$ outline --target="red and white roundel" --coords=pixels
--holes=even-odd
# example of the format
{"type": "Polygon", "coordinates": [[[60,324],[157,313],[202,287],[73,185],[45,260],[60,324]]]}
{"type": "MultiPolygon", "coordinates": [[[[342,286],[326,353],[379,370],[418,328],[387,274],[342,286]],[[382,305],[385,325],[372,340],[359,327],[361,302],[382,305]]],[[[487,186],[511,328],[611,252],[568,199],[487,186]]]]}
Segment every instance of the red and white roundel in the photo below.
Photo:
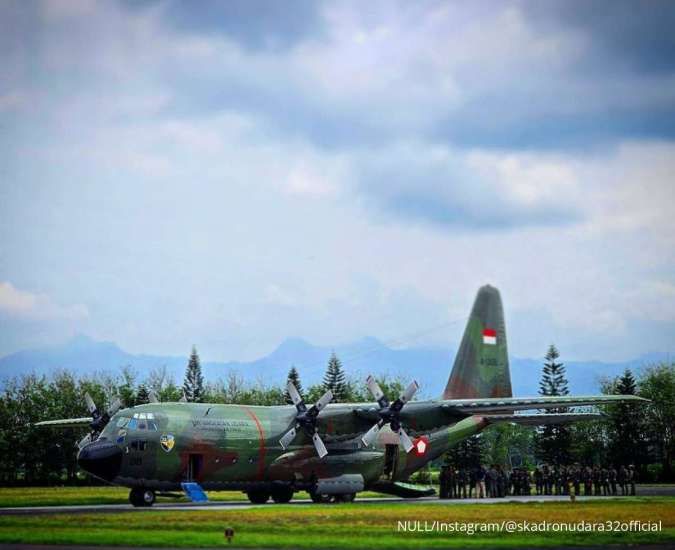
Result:
{"type": "Polygon", "coordinates": [[[430,444],[428,436],[420,436],[413,441],[413,446],[416,456],[420,457],[426,454],[430,444]]]}

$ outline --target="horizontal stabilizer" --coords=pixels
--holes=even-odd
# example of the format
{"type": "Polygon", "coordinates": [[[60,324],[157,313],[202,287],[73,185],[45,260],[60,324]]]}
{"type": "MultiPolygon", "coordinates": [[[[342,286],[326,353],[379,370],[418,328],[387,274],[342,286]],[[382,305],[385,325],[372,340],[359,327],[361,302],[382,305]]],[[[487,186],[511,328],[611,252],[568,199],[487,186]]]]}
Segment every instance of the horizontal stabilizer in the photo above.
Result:
{"type": "Polygon", "coordinates": [[[34,425],[40,427],[65,428],[69,428],[88,427],[93,421],[93,417],[84,417],[80,418],[62,419],[57,420],[43,421],[35,423],[34,425]]]}
{"type": "Polygon", "coordinates": [[[432,487],[400,482],[395,482],[380,480],[369,486],[368,489],[373,491],[396,496],[403,498],[417,498],[435,495],[435,489],[432,487]]]}
{"type": "Polygon", "coordinates": [[[645,403],[649,400],[633,395],[605,395],[601,396],[565,396],[543,397],[507,398],[493,398],[445,400],[442,406],[446,411],[468,414],[493,413],[507,413],[516,410],[524,410],[571,407],[629,403],[645,403]]]}
{"type": "Polygon", "coordinates": [[[604,415],[596,413],[558,413],[556,414],[525,414],[503,415],[487,415],[483,417],[490,424],[506,422],[529,426],[538,426],[550,424],[560,424],[581,421],[602,419],[604,415]]]}

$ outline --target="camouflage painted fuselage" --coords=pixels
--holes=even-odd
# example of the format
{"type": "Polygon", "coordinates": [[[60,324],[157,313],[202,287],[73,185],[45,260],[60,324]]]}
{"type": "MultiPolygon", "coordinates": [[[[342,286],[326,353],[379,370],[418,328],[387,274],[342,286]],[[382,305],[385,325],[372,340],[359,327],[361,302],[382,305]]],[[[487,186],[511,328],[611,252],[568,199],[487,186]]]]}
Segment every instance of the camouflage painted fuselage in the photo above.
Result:
{"type": "Polygon", "coordinates": [[[110,482],[130,487],[144,487],[160,490],[175,490],[186,480],[196,481],[206,489],[248,489],[271,486],[276,483],[291,484],[298,489],[309,488],[318,479],[337,477],[346,474],[361,474],[367,487],[382,478],[385,467],[385,446],[397,455],[393,461],[394,469],[387,476],[392,480],[406,479],[409,475],[440,455],[456,442],[479,431],[487,424],[479,417],[450,418],[438,408],[438,402],[414,402],[407,405],[406,416],[414,442],[424,440],[421,453],[416,448],[408,454],[399,448],[395,435],[385,427],[372,447],[364,447],[359,438],[372,422],[377,403],[330,405],[322,414],[319,429],[324,436],[329,454],[322,458],[318,457],[309,439],[302,435],[298,436],[296,444],[284,451],[278,441],[293,423],[296,411],[294,406],[264,407],[233,405],[181,403],[150,404],[122,410],[116,414],[100,436],[116,444],[123,450],[120,472],[110,482]],[[128,420],[150,413],[153,421],[137,422],[132,429],[128,420]]]}

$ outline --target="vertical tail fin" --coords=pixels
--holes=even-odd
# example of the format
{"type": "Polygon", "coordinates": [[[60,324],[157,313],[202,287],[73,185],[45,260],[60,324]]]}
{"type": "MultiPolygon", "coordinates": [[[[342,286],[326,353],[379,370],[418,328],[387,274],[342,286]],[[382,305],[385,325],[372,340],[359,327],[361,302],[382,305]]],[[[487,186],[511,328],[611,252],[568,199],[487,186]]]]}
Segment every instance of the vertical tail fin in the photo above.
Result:
{"type": "Polygon", "coordinates": [[[448,399],[502,397],[510,397],[512,394],[503,309],[499,290],[489,285],[479,288],[449,379],[442,397],[448,399]]]}

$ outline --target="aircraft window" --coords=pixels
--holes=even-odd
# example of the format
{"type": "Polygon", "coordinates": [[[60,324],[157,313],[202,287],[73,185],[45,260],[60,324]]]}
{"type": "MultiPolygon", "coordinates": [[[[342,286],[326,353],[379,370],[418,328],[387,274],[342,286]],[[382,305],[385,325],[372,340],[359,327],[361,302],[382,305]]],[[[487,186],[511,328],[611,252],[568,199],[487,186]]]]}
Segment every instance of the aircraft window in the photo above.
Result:
{"type": "Polygon", "coordinates": [[[144,413],[140,413],[139,416],[138,429],[141,430],[145,430],[147,425],[146,420],[146,414],[144,413]]]}
{"type": "Polygon", "coordinates": [[[147,429],[153,431],[158,431],[157,425],[155,421],[150,419],[149,418],[147,425],[147,429]]]}
{"type": "Polygon", "coordinates": [[[132,450],[137,451],[143,451],[147,450],[148,444],[147,440],[135,440],[131,442],[130,446],[132,450]]]}
{"type": "Polygon", "coordinates": [[[128,424],[127,427],[129,430],[133,430],[137,429],[137,417],[136,419],[135,417],[131,419],[128,424]]]}
{"type": "Polygon", "coordinates": [[[118,428],[122,428],[126,426],[130,419],[127,417],[120,417],[117,421],[116,425],[118,428]]]}

